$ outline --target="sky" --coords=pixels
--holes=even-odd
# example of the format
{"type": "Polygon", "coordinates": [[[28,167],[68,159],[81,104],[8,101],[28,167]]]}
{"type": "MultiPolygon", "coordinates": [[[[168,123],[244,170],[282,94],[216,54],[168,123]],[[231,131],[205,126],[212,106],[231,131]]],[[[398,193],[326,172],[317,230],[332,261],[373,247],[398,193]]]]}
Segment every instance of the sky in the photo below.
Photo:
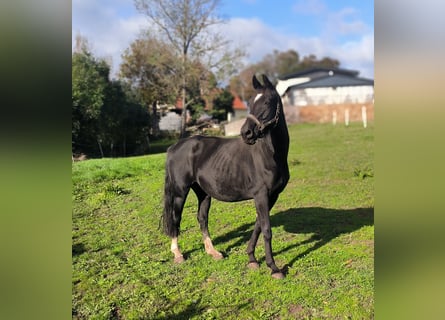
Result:
{"type": "MultiPolygon", "coordinates": [[[[360,72],[359,76],[374,79],[374,1],[362,0],[282,0],[278,1],[266,0],[222,0],[222,4],[217,13],[227,21],[222,27],[224,33],[234,45],[243,47],[248,55],[245,59],[245,64],[258,62],[266,55],[276,50],[285,51],[292,49],[298,52],[301,57],[314,53],[319,59],[326,56],[340,60],[340,68],[352,69],[360,72]]],[[[112,66],[112,76],[116,77],[123,52],[142,32],[150,26],[147,18],[136,10],[133,0],[72,0],[72,47],[77,34],[86,37],[95,56],[107,59],[112,66]]]]}

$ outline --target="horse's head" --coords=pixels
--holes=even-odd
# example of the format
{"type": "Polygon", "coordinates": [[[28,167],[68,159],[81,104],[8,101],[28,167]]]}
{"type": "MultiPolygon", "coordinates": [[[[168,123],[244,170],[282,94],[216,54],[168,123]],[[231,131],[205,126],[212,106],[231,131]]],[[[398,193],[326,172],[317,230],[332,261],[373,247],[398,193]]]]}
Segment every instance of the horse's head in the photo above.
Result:
{"type": "Polygon", "coordinates": [[[277,126],[280,114],[283,111],[280,97],[273,85],[265,75],[262,76],[264,85],[262,85],[254,75],[252,79],[253,87],[257,92],[256,96],[249,101],[250,111],[245,122],[241,128],[241,135],[245,143],[250,144],[254,144],[258,138],[263,137],[267,130],[271,130],[277,126]]]}

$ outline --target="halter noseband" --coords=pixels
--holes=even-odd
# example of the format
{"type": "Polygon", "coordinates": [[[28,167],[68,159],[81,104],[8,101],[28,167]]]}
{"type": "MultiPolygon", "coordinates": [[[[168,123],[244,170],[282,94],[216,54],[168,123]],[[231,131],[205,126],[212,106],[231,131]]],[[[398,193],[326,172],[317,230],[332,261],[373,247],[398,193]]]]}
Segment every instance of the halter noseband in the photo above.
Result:
{"type": "Polygon", "coordinates": [[[277,105],[275,117],[270,120],[264,123],[261,123],[258,119],[257,117],[252,114],[248,113],[247,118],[249,118],[255,122],[258,127],[260,134],[263,134],[265,129],[272,124],[274,124],[273,128],[275,128],[277,126],[279,118],[280,110],[280,106],[278,101],[277,105]]]}

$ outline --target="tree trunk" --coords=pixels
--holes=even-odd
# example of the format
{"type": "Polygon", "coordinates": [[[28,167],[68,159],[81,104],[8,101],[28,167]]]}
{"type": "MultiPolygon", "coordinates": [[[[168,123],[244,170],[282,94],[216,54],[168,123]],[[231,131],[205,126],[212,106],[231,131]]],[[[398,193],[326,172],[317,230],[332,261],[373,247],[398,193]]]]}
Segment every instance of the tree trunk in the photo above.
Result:
{"type": "Polygon", "coordinates": [[[186,96],[185,98],[186,92],[185,87],[183,87],[182,92],[182,104],[181,127],[181,138],[185,138],[186,128],[187,112],[185,102],[186,104],[186,96]]]}
{"type": "Polygon", "coordinates": [[[186,69],[187,53],[187,49],[184,47],[183,55],[182,60],[183,65],[182,66],[182,113],[181,134],[181,138],[184,138],[186,135],[186,122],[187,118],[186,101],[186,69]]]}
{"type": "Polygon", "coordinates": [[[148,133],[146,136],[147,144],[147,148],[148,148],[147,152],[150,152],[150,139],[148,133]]]}
{"type": "Polygon", "coordinates": [[[157,116],[157,101],[154,101],[152,104],[152,132],[155,137],[158,137],[160,132],[159,125],[159,120],[157,116]]]}
{"type": "Polygon", "coordinates": [[[101,144],[100,138],[97,138],[97,140],[99,148],[101,155],[102,158],[104,158],[104,155],[103,150],[101,144]]]}

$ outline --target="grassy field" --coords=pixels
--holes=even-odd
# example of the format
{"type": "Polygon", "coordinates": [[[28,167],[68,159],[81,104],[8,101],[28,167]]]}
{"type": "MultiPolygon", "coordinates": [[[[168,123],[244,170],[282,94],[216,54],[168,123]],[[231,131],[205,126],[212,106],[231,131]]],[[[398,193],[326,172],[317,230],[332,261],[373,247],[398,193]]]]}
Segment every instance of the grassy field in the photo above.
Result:
{"type": "Polygon", "coordinates": [[[327,125],[294,125],[289,127],[291,142],[288,160],[291,174],[290,181],[271,212],[273,239],[272,243],[277,265],[285,270],[287,277],[282,280],[273,279],[265,263],[262,236],[258,242],[257,255],[261,266],[259,270],[247,269],[246,245],[253,228],[255,213],[253,202],[225,203],[214,200],[210,209],[209,226],[215,247],[225,255],[225,260],[215,261],[205,253],[196,216],[196,197],[191,192],[185,206],[179,242],[187,259],[184,264],[173,265],[169,239],[158,229],[162,206],[165,153],[131,158],[91,160],[72,164],[73,189],[72,244],[72,313],[74,319],[364,319],[374,319],[374,215],[373,124],[364,129],[359,123],[347,127],[327,125]]]}

